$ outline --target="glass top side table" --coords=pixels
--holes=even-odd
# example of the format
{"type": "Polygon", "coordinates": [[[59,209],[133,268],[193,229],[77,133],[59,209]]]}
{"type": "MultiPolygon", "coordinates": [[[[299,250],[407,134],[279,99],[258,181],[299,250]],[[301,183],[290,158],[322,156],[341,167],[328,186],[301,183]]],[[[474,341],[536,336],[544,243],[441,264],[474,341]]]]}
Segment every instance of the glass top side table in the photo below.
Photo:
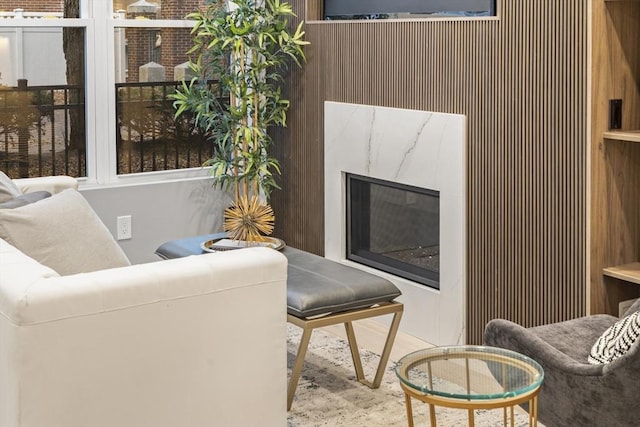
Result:
{"type": "Polygon", "coordinates": [[[484,346],[451,346],[449,347],[437,347],[416,351],[405,356],[398,361],[395,371],[404,392],[409,426],[413,427],[413,416],[410,398],[415,398],[428,404],[432,426],[436,426],[435,406],[468,409],[469,425],[474,427],[474,409],[486,409],[503,408],[503,420],[506,427],[508,417],[514,424],[514,405],[529,402],[529,425],[537,425],[537,396],[544,377],[543,369],[537,362],[523,355],[509,350],[484,346]],[[510,418],[506,412],[510,407],[510,418]]]}

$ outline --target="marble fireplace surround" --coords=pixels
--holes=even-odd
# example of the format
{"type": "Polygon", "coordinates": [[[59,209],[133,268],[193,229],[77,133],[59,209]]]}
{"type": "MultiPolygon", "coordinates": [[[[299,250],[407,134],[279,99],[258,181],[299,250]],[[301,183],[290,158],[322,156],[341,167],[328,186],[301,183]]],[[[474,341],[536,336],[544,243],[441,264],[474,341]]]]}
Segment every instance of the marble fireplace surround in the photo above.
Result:
{"type": "Polygon", "coordinates": [[[466,235],[466,116],[460,115],[326,101],[324,109],[325,257],[390,279],[404,294],[398,299],[406,305],[400,330],[436,345],[463,344],[465,339],[466,235]],[[345,173],[351,173],[440,191],[440,291],[435,289],[346,260],[346,204],[345,173]]]}

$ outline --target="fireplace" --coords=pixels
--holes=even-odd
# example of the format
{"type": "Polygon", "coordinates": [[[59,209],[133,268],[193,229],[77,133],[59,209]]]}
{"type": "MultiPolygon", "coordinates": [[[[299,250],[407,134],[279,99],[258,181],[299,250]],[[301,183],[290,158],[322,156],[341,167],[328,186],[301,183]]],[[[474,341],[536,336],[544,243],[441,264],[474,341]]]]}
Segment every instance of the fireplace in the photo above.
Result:
{"type": "Polygon", "coordinates": [[[346,174],[347,252],[347,259],[439,290],[439,238],[440,226],[439,192],[408,185],[352,174],[346,174]]]}
{"type": "Polygon", "coordinates": [[[465,335],[466,291],[466,117],[454,114],[325,101],[324,118],[324,254],[326,258],[379,275],[393,282],[403,293],[399,299],[405,306],[400,330],[436,345],[463,344],[465,335]],[[363,253],[396,269],[392,271],[380,269],[380,265],[363,264],[363,253]],[[405,254],[417,248],[424,252],[414,253],[410,261],[394,259],[395,254],[405,254]],[[350,203],[347,193],[360,193],[360,202],[350,203]],[[419,274],[409,277],[401,273],[415,269],[419,274]],[[348,212],[358,210],[354,220],[348,220],[348,212]],[[426,266],[419,262],[428,260],[431,264],[426,266]],[[402,261],[399,269],[396,261],[402,261]]]}

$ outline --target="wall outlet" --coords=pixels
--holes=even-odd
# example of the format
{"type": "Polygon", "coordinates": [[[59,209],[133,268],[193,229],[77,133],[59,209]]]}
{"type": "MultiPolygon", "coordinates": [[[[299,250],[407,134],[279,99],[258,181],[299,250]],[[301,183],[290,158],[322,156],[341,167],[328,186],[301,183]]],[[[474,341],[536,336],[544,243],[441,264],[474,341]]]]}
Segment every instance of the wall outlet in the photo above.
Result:
{"type": "Polygon", "coordinates": [[[117,217],[117,240],[131,239],[132,235],[131,216],[127,215],[128,216],[121,216],[117,217]]]}
{"type": "Polygon", "coordinates": [[[613,99],[609,101],[609,129],[611,130],[622,129],[622,99],[613,99]]]}

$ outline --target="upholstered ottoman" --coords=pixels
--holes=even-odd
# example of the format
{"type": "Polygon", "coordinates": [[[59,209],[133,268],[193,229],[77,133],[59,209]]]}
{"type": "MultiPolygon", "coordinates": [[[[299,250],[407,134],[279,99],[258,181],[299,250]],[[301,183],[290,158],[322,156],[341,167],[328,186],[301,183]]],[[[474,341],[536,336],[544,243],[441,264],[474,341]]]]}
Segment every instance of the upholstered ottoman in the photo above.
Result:
{"type": "MultiPolygon", "coordinates": [[[[344,323],[354,365],[358,381],[372,388],[379,388],[403,311],[403,304],[394,301],[401,293],[397,287],[384,278],[290,247],[285,247],[282,251],[288,260],[287,301],[288,322],[300,327],[303,331],[288,387],[288,408],[290,410],[312,332],[315,328],[344,323]],[[353,321],[388,314],[394,314],[375,376],[372,382],[365,379],[352,323],[353,321]]],[[[166,259],[202,254],[201,244],[206,241],[224,237],[224,232],[170,241],[163,244],[156,250],[156,254],[166,259]]]]}

